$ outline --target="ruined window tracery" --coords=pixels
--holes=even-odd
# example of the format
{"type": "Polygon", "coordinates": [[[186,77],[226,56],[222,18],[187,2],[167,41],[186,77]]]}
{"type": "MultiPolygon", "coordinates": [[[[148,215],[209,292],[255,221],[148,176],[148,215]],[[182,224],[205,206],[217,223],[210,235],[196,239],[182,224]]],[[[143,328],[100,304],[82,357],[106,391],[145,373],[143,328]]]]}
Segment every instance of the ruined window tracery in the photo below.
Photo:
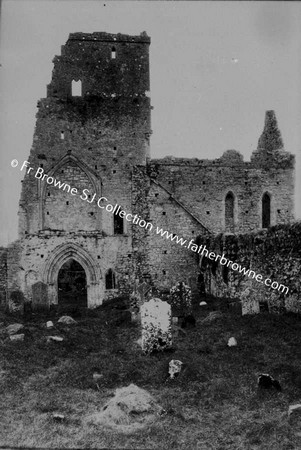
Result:
{"type": "Polygon", "coordinates": [[[226,231],[233,232],[234,232],[234,196],[232,192],[228,192],[225,198],[225,225],[226,231]]]}

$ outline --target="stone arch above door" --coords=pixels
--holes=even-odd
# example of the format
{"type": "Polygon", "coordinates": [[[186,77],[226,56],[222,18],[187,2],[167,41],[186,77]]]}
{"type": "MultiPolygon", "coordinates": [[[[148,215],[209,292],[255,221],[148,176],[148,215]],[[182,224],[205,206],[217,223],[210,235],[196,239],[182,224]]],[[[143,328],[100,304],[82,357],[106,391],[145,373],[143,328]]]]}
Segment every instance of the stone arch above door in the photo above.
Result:
{"type": "Polygon", "coordinates": [[[58,304],[58,289],[57,285],[58,275],[60,269],[64,263],[71,259],[73,259],[79,263],[83,268],[85,270],[87,283],[87,297],[88,307],[96,306],[96,305],[101,304],[102,300],[100,297],[102,291],[100,287],[102,283],[101,275],[99,267],[97,263],[91,255],[84,249],[80,245],[72,243],[67,243],[57,246],[45,262],[43,273],[43,280],[48,286],[48,296],[51,304],[58,304]]]}

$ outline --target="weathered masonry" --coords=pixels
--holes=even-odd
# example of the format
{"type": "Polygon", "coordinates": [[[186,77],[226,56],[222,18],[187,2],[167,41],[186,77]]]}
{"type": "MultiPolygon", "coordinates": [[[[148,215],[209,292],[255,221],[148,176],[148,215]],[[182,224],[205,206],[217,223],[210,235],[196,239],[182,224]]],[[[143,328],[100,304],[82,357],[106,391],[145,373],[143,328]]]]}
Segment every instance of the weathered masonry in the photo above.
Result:
{"type": "Polygon", "coordinates": [[[6,300],[13,309],[22,309],[25,302],[31,302],[36,309],[69,301],[92,308],[115,296],[132,292],[135,283],[145,281],[158,289],[167,290],[181,279],[196,289],[198,272],[195,255],[184,246],[156,234],[157,227],[188,240],[200,235],[225,231],[244,232],[266,228],[271,225],[290,222],[293,218],[294,156],[285,151],[274,112],[267,111],[264,130],[250,162],[244,162],[241,153],[229,149],[217,160],[188,159],[168,157],[154,160],[150,160],[151,116],[149,66],[149,51],[150,39],[144,31],[138,36],[98,33],[71,33],[59,56],[55,56],[51,82],[47,88],[47,97],[39,101],[33,143],[28,161],[33,170],[27,171],[24,177],[19,208],[19,239],[9,246],[7,260],[6,300]],[[104,208],[105,204],[118,205],[125,212],[153,224],[152,229],[136,224],[104,208]],[[49,180],[61,182],[56,186],[49,180]],[[38,169],[41,176],[34,176],[38,169]]]}

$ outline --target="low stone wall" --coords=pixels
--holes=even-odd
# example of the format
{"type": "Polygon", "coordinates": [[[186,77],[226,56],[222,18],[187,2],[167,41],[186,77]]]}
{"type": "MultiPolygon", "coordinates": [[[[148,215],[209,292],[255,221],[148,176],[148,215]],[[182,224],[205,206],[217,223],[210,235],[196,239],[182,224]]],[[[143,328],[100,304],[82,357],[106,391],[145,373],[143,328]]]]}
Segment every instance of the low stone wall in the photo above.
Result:
{"type": "Polygon", "coordinates": [[[296,222],[290,225],[278,225],[256,233],[246,234],[220,234],[202,241],[206,246],[209,252],[213,252],[217,255],[222,255],[226,258],[236,263],[235,270],[222,259],[222,264],[212,256],[210,260],[205,251],[200,256],[200,269],[204,276],[206,291],[216,297],[237,298],[241,300],[243,313],[257,312],[262,308],[268,308],[270,312],[285,310],[295,312],[301,312],[301,222],[296,222]],[[251,271],[250,276],[240,273],[240,267],[254,271],[256,275],[255,277],[251,271]],[[273,283],[274,289],[264,283],[268,280],[269,285],[273,283]]]}
{"type": "Polygon", "coordinates": [[[6,304],[7,283],[7,248],[1,247],[0,248],[0,306],[2,306],[6,304]]]}

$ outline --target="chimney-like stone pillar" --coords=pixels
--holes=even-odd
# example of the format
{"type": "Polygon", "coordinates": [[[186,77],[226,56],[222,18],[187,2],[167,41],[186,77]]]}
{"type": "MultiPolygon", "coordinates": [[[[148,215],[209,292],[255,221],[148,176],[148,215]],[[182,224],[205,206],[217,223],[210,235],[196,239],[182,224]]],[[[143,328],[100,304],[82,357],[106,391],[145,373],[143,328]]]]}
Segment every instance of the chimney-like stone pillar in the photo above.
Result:
{"type": "Polygon", "coordinates": [[[280,130],[279,130],[277,121],[275,113],[272,109],[266,112],[264,129],[259,139],[257,149],[260,150],[264,150],[271,151],[276,150],[283,149],[283,143],[280,130]]]}

